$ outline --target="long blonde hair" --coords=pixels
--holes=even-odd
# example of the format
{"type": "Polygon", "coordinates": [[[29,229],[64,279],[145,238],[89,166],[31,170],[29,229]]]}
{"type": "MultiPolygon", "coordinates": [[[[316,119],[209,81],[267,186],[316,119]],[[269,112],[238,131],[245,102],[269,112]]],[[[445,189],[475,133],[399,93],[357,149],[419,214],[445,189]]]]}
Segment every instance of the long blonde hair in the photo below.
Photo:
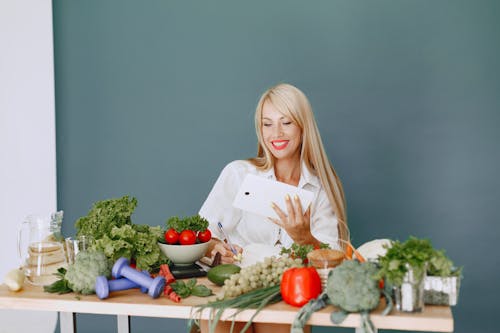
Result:
{"type": "Polygon", "coordinates": [[[341,182],[326,154],[312,110],[312,108],[305,94],[297,88],[289,84],[278,84],[265,92],[261,97],[258,103],[255,114],[255,126],[258,139],[258,145],[257,156],[248,160],[259,169],[264,170],[268,170],[274,166],[274,160],[273,156],[264,143],[262,133],[262,110],[265,102],[269,102],[281,113],[286,116],[291,118],[300,128],[302,133],[301,160],[306,166],[310,172],[318,177],[326,193],[338,221],[339,246],[344,247],[346,241],[350,242],[347,222],[345,196],[341,182]]]}

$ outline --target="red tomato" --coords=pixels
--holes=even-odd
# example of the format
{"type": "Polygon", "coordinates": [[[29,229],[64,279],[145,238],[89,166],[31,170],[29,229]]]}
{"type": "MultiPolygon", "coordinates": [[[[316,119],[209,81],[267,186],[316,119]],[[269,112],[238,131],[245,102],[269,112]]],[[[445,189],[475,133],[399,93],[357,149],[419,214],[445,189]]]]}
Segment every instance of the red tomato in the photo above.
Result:
{"type": "Polygon", "coordinates": [[[190,230],[185,230],[181,232],[179,236],[179,243],[182,245],[190,245],[195,244],[196,240],[196,235],[194,231],[190,230]]]}
{"type": "Polygon", "coordinates": [[[166,244],[176,244],[179,240],[179,234],[175,229],[171,228],[170,229],[166,231],[164,236],[166,244]]]}
{"type": "Polygon", "coordinates": [[[210,241],[212,236],[211,237],[211,233],[209,229],[205,229],[207,230],[201,231],[198,234],[198,240],[202,243],[204,243],[210,241]]]}

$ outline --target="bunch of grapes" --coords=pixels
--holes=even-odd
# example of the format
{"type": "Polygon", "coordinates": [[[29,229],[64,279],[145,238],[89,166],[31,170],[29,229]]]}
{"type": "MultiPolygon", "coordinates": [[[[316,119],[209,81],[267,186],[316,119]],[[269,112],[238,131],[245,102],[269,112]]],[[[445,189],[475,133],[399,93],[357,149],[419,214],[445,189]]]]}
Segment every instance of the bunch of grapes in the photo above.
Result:
{"type": "Polygon", "coordinates": [[[232,275],[229,279],[225,280],[222,289],[224,293],[224,298],[228,298],[235,297],[247,292],[261,288],[268,287],[280,284],[283,272],[292,267],[302,267],[303,265],[302,260],[298,258],[294,259],[286,255],[279,257],[267,257],[264,260],[253,265],[242,268],[240,272],[232,275]]]}

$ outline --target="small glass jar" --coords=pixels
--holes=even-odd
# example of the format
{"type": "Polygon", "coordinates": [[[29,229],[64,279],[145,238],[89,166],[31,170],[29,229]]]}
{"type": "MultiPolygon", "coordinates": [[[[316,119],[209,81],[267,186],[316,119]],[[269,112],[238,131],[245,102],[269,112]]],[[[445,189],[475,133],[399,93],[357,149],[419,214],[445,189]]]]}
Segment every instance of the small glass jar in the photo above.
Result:
{"type": "Polygon", "coordinates": [[[395,296],[396,310],[404,312],[421,312],[424,308],[424,283],[426,275],[426,269],[427,265],[423,265],[422,267],[413,267],[407,264],[406,265],[407,271],[400,286],[394,287],[394,298],[395,296]]]}
{"type": "Polygon", "coordinates": [[[75,238],[69,237],[65,238],[66,252],[66,257],[69,264],[74,264],[76,256],[79,252],[88,250],[92,245],[94,240],[92,236],[87,236],[83,235],[75,238]]]}
{"type": "Polygon", "coordinates": [[[327,283],[328,276],[331,270],[335,267],[342,263],[345,257],[345,253],[343,251],[330,249],[317,249],[309,252],[307,256],[309,264],[314,267],[317,271],[321,279],[322,286],[322,290],[325,290],[327,283]]]}

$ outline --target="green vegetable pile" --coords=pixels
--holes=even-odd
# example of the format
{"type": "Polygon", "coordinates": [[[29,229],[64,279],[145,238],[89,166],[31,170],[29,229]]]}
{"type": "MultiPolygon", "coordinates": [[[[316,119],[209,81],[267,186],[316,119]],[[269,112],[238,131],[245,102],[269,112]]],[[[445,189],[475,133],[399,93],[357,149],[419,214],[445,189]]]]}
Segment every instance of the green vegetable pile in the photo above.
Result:
{"type": "Polygon", "coordinates": [[[114,262],[121,257],[135,260],[137,268],[144,270],[153,271],[158,269],[159,265],[168,261],[168,260],[162,253],[157,243],[162,237],[162,231],[160,226],[154,227],[147,225],[137,225],[132,223],[131,216],[137,205],[137,199],[125,196],[124,197],[115,199],[109,199],[96,202],[86,216],[82,217],[76,221],[77,235],[91,235],[95,240],[93,247],[94,250],[102,251],[106,256],[114,262]]]}
{"type": "Polygon", "coordinates": [[[416,275],[420,275],[421,270],[427,269],[427,275],[440,276],[448,276],[455,275],[457,276],[461,274],[461,269],[454,268],[453,262],[446,256],[444,250],[438,250],[434,249],[429,239],[420,239],[415,237],[411,237],[404,242],[396,241],[392,241],[385,255],[378,258],[380,269],[378,275],[379,278],[385,278],[388,283],[397,286],[401,285],[410,265],[414,271],[416,275]]]}
{"type": "Polygon", "coordinates": [[[64,268],[59,268],[57,274],[60,279],[52,284],[44,287],[44,291],[51,293],[57,293],[62,294],[72,292],[74,292],[86,295],[95,293],[95,283],[97,277],[103,275],[110,278],[111,272],[111,264],[107,257],[102,252],[96,251],[83,251],[78,253],[75,259],[75,263],[70,265],[67,270],[64,268]]]}
{"type": "Polygon", "coordinates": [[[166,221],[167,229],[172,228],[179,233],[185,230],[191,230],[195,232],[202,231],[206,230],[208,228],[209,222],[204,218],[198,215],[188,216],[189,217],[180,218],[176,216],[171,217],[166,221]]]}

